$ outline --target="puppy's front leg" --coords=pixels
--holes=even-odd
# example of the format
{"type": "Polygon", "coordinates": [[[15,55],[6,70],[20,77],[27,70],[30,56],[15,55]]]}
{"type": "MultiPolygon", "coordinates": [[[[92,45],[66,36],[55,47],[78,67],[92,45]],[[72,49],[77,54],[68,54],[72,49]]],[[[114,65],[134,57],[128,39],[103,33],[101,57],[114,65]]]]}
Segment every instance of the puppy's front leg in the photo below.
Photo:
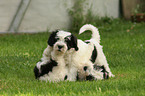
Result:
{"type": "Polygon", "coordinates": [[[77,73],[77,68],[72,66],[73,67],[69,68],[68,72],[68,76],[67,80],[70,81],[76,81],[77,73]]]}
{"type": "Polygon", "coordinates": [[[44,50],[41,60],[43,61],[47,60],[45,61],[50,61],[51,55],[51,51],[54,49],[52,47],[48,45],[46,49],[44,50]]]}
{"type": "Polygon", "coordinates": [[[48,45],[46,49],[44,50],[43,55],[41,59],[41,61],[37,62],[37,64],[36,65],[40,73],[41,69],[40,71],[41,66],[45,64],[50,61],[51,55],[52,47],[48,45]]]}

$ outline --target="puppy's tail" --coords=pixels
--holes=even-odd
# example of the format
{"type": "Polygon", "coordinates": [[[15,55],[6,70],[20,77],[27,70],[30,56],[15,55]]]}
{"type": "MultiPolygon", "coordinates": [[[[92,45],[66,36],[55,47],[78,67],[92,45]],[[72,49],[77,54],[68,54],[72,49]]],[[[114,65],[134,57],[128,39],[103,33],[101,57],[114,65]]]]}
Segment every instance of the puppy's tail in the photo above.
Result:
{"type": "Polygon", "coordinates": [[[83,33],[84,31],[88,30],[92,31],[92,38],[90,39],[95,39],[99,44],[100,42],[100,37],[98,29],[94,26],[90,24],[87,24],[83,26],[80,28],[79,34],[83,33]]]}

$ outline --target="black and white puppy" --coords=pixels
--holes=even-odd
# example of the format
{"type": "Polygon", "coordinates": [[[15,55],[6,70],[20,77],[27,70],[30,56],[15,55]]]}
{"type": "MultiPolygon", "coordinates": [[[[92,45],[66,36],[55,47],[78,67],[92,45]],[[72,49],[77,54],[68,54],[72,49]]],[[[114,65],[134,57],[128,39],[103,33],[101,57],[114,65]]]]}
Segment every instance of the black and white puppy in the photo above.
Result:
{"type": "MultiPolygon", "coordinates": [[[[38,62],[34,69],[35,77],[35,78],[40,80],[52,82],[56,82],[65,80],[66,76],[67,76],[68,70],[67,68],[63,57],[64,57],[64,53],[62,52],[63,53],[59,52],[59,53],[55,51],[57,50],[53,50],[50,54],[51,58],[50,56],[50,60],[47,60],[38,62]]],[[[59,50],[61,50],[60,48],[59,50]]]]}
{"type": "MultiPolygon", "coordinates": [[[[86,30],[91,30],[92,32],[92,38],[89,40],[87,40],[88,43],[85,42],[79,39],[78,39],[73,35],[70,32],[60,31],[53,32],[50,36],[48,40],[48,47],[44,50],[42,59],[41,59],[43,63],[38,63],[37,66],[38,70],[39,68],[39,72],[41,72],[41,66],[47,64],[44,62],[49,62],[49,64],[52,59],[60,65],[58,61],[57,60],[63,60],[63,64],[61,65],[65,65],[65,68],[68,69],[67,80],[72,81],[76,81],[78,76],[77,77],[78,70],[79,72],[79,77],[84,78],[88,75],[83,75],[81,74],[85,71],[83,70],[79,70],[85,67],[83,66],[88,66],[88,68],[86,69],[90,70],[85,72],[85,73],[90,74],[95,76],[92,76],[98,79],[104,79],[101,77],[103,73],[97,70],[97,73],[100,73],[98,74],[97,75],[93,65],[104,66],[104,69],[109,73],[109,77],[114,76],[111,72],[105,56],[103,52],[102,47],[99,43],[100,43],[100,36],[97,28],[89,24],[86,24],[88,25],[84,25],[80,30],[80,33],[82,33],[86,30]],[[61,59],[59,59],[56,57],[58,57],[61,56],[61,59]],[[51,53],[55,53],[55,55],[53,54],[51,53]],[[101,74],[100,76],[99,78],[99,74],[101,74]],[[97,55],[94,54],[98,53],[97,54],[97,55]],[[57,58],[57,59],[53,59],[56,58],[57,58]]],[[[62,79],[64,77],[63,75],[62,79]]],[[[58,72],[53,72],[56,73],[58,72]]],[[[41,75],[40,77],[42,77],[41,75]]],[[[53,71],[53,68],[52,69],[53,71]]]]}
{"type": "MultiPolygon", "coordinates": [[[[70,53],[78,50],[77,43],[77,39],[74,35],[69,32],[61,31],[55,31],[54,33],[53,31],[48,40],[48,45],[46,49],[45,49],[43,53],[43,57],[42,57],[40,62],[38,62],[34,69],[34,71],[36,79],[53,82],[64,81],[62,80],[66,79],[68,71],[67,64],[68,63],[66,57],[68,58],[67,54],[69,54],[70,53]]],[[[70,56],[69,59],[71,58],[70,56]]]]}
{"type": "Polygon", "coordinates": [[[104,66],[104,69],[109,73],[109,77],[113,77],[116,75],[113,75],[109,67],[109,64],[107,62],[106,56],[104,55],[103,48],[100,44],[100,37],[98,29],[94,26],[90,24],[87,24],[83,26],[80,28],[79,34],[80,34],[86,31],[87,30],[93,31],[92,32],[92,36],[90,40],[87,40],[85,41],[89,43],[87,44],[91,43],[94,48],[92,52],[91,61],[94,65],[100,66],[104,66]]]}
{"type": "Polygon", "coordinates": [[[84,70],[80,70],[85,66],[86,66],[90,67],[88,68],[90,72],[87,73],[91,73],[95,77],[99,79],[99,77],[95,76],[95,71],[93,69],[93,65],[102,66],[104,66],[104,69],[109,73],[109,77],[114,77],[114,76],[111,71],[109,67],[109,63],[108,65],[107,60],[103,52],[103,49],[101,45],[100,44],[100,37],[99,32],[97,28],[90,24],[87,24],[83,26],[80,29],[79,35],[80,34],[84,32],[84,31],[88,30],[92,31],[92,36],[90,40],[86,40],[86,42],[83,41],[79,39],[77,40],[78,44],[77,47],[78,45],[79,50],[70,54],[71,56],[71,62],[69,62],[69,67],[68,78],[67,80],[71,81],[75,81],[77,76],[76,73],[77,75],[78,69],[79,71],[79,76],[82,78],[84,76],[85,79],[85,75],[80,75],[84,73],[84,70]]]}
{"type": "MultiPolygon", "coordinates": [[[[109,79],[109,71],[108,73],[104,67],[104,65],[102,66],[95,65],[94,63],[97,57],[97,51],[96,46],[94,46],[94,50],[92,52],[92,56],[91,54],[90,61],[93,63],[87,66],[82,67],[84,68],[79,69],[77,73],[77,78],[76,76],[77,80],[82,80],[80,81],[85,80],[96,80],[109,79]]],[[[84,42],[88,44],[89,43],[91,42],[84,42]]]]}
{"type": "Polygon", "coordinates": [[[93,69],[89,66],[84,66],[83,69],[79,70],[78,71],[77,76],[77,80],[81,80],[79,81],[86,80],[90,80],[88,81],[94,80],[98,80],[109,79],[109,73],[105,70],[104,66],[97,66],[95,64],[93,69]]]}

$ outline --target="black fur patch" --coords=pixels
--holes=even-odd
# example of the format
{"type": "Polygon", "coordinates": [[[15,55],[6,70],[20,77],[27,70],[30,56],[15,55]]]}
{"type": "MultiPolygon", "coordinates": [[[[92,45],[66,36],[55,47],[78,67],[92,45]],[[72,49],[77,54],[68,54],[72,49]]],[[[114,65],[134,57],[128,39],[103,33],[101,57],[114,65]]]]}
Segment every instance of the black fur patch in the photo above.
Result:
{"type": "Polygon", "coordinates": [[[68,77],[67,74],[64,78],[65,81],[68,77]]]}
{"type": "Polygon", "coordinates": [[[35,66],[34,70],[35,78],[36,80],[39,76],[39,69],[35,66]]]}
{"type": "Polygon", "coordinates": [[[84,68],[84,70],[85,72],[88,68],[86,65],[84,68]]]}
{"type": "Polygon", "coordinates": [[[109,73],[108,72],[104,72],[103,77],[105,79],[109,79],[109,73]]]}
{"type": "Polygon", "coordinates": [[[87,42],[87,44],[91,42],[87,41],[85,41],[86,44],[87,42]]]}
{"type": "Polygon", "coordinates": [[[94,77],[92,75],[88,75],[87,77],[86,75],[86,80],[90,80],[88,81],[94,80],[94,77]]]}
{"type": "Polygon", "coordinates": [[[39,77],[44,75],[45,74],[49,73],[51,71],[52,72],[53,67],[57,66],[57,62],[51,59],[50,62],[49,62],[46,64],[42,65],[40,71],[41,69],[41,73],[39,73],[39,71],[37,67],[34,68],[35,77],[36,79],[39,78],[39,77]]]}
{"type": "Polygon", "coordinates": [[[77,40],[77,36],[76,38],[73,34],[71,35],[70,36],[71,39],[69,40],[70,39],[66,39],[69,37],[64,38],[66,43],[67,43],[68,50],[72,48],[75,48],[76,51],[78,51],[77,40]]]}
{"type": "Polygon", "coordinates": [[[97,53],[96,46],[94,46],[94,49],[92,53],[91,58],[92,63],[94,63],[97,57],[97,53]]]}
{"type": "Polygon", "coordinates": [[[52,46],[56,43],[54,42],[57,42],[57,39],[55,38],[58,31],[57,29],[56,31],[52,32],[49,38],[47,44],[48,42],[48,45],[52,46]]]}
{"type": "Polygon", "coordinates": [[[109,79],[109,72],[107,72],[104,66],[105,65],[101,66],[94,65],[94,69],[97,70],[103,70],[100,72],[103,72],[103,78],[105,79],[109,79]]]}
{"type": "Polygon", "coordinates": [[[79,76],[77,71],[76,81],[77,80],[79,80],[79,76]]]}
{"type": "Polygon", "coordinates": [[[104,66],[102,66],[100,67],[104,70],[100,71],[103,72],[103,78],[105,79],[109,79],[109,72],[107,72],[104,66]]]}

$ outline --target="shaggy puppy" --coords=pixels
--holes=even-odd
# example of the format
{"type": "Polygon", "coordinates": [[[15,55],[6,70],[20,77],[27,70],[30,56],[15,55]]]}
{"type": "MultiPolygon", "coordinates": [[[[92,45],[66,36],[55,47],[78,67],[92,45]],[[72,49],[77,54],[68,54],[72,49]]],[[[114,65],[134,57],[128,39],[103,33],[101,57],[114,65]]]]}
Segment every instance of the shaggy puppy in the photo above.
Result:
{"type": "Polygon", "coordinates": [[[97,28],[90,24],[85,24],[87,25],[82,26],[79,32],[79,34],[83,33],[84,31],[88,30],[92,31],[92,38],[90,40],[86,40],[87,43],[89,43],[93,44],[94,48],[92,55],[95,54],[97,54],[95,56],[91,57],[92,64],[93,63],[96,65],[100,66],[104,66],[105,69],[108,73],[109,71],[109,77],[114,77],[114,76],[111,71],[109,67],[109,63],[108,65],[107,60],[103,52],[103,49],[101,45],[100,44],[100,37],[99,32],[97,28]],[[97,52],[94,52],[95,51],[97,52]]]}
{"type": "Polygon", "coordinates": [[[91,57],[92,52],[94,48],[91,44],[91,43],[89,44],[85,43],[81,40],[78,39],[77,42],[78,42],[78,46],[79,50],[71,53],[72,54],[68,54],[71,59],[68,58],[68,76],[67,80],[72,81],[76,81],[77,77],[76,79],[77,75],[77,72],[85,66],[89,66],[92,70],[93,68],[93,64],[90,59],[91,57]]]}
{"type": "MultiPolygon", "coordinates": [[[[78,39],[72,34],[70,32],[60,31],[53,32],[50,36],[48,40],[48,46],[44,51],[42,59],[41,60],[43,61],[37,64],[38,71],[34,73],[36,73],[40,72],[39,74],[41,74],[41,70],[41,66],[47,65],[46,64],[46,62],[51,64],[51,66],[48,66],[52,69],[53,73],[54,74],[58,72],[53,71],[56,64],[56,62],[60,65],[65,65],[64,69],[66,68],[68,71],[67,78],[68,76],[67,80],[72,81],[76,81],[78,77],[82,79],[86,80],[86,77],[91,75],[94,78],[98,79],[103,79],[103,72],[99,70],[95,70],[94,67],[94,65],[100,66],[104,66],[104,69],[109,73],[109,77],[114,76],[111,72],[105,56],[103,52],[102,47],[99,43],[100,43],[100,36],[97,28],[91,25],[87,24],[88,25],[84,25],[80,30],[80,34],[87,30],[91,30],[92,32],[92,38],[89,40],[88,40],[85,42],[79,39],[78,39]],[[81,70],[85,67],[83,66],[87,66],[86,71],[85,70],[81,70]],[[54,53],[56,54],[51,54],[54,53]],[[50,67],[53,66],[52,68],[50,67]],[[86,75],[83,74],[85,73],[86,75]],[[61,64],[60,62],[61,60],[61,64]]],[[[63,71],[64,70],[58,67],[57,70],[59,70],[58,73],[61,71],[63,71]]],[[[54,78],[54,76],[58,77],[57,76],[60,74],[55,74],[57,75],[52,76],[54,78]]],[[[47,79],[49,76],[50,75],[46,75],[47,79]]],[[[51,72],[51,69],[50,71],[48,70],[47,72],[51,72]]],[[[38,77],[42,77],[42,75],[38,75],[40,76],[38,77]]],[[[51,79],[51,80],[55,80],[56,79],[51,79]]],[[[42,72],[42,73],[46,73],[44,72],[42,72]]],[[[44,76],[44,74],[43,74],[43,78],[44,76]]],[[[64,76],[61,77],[64,78],[64,76]]],[[[45,68],[48,69],[50,68],[45,68]]],[[[34,75],[37,76],[36,74],[34,75]]],[[[49,80],[48,78],[47,80],[49,80]]],[[[63,80],[62,78],[61,80],[63,80]]]]}
{"type": "Polygon", "coordinates": [[[78,70],[77,76],[77,80],[97,80],[108,79],[109,78],[109,74],[108,73],[105,69],[104,66],[101,66],[93,65],[94,68],[93,69],[89,66],[84,66],[83,69],[78,70]]]}
{"type": "Polygon", "coordinates": [[[36,79],[43,80],[43,81],[56,82],[65,80],[67,76],[67,72],[68,74],[64,59],[64,53],[63,53],[65,49],[57,48],[54,47],[54,48],[50,54],[51,56],[50,60],[46,61],[48,60],[38,62],[35,68],[34,67],[34,71],[36,79]],[[58,51],[60,52],[57,52],[58,51]]]}
{"type": "MultiPolygon", "coordinates": [[[[110,70],[109,65],[107,62],[106,58],[103,52],[102,46],[98,43],[100,43],[100,36],[97,28],[92,25],[88,24],[84,25],[80,30],[79,34],[80,34],[87,30],[91,30],[92,32],[92,38],[90,40],[86,40],[86,42],[83,42],[83,41],[79,39],[77,40],[78,44],[78,46],[79,50],[70,54],[72,58],[71,57],[71,61],[70,61],[68,66],[69,70],[68,74],[68,78],[67,80],[71,81],[75,81],[76,79],[78,70],[79,70],[85,66],[89,66],[90,68],[88,69],[93,71],[92,72],[95,73],[95,70],[94,72],[93,69],[93,65],[104,66],[105,70],[109,73],[109,77],[114,77],[114,76],[110,70]]],[[[84,71],[78,73],[80,73],[80,76],[83,72],[84,71]]],[[[94,77],[98,78],[95,75],[95,74],[94,75],[94,77]]],[[[85,75],[83,75],[79,77],[81,77],[81,78],[85,75]]]]}
{"type": "Polygon", "coordinates": [[[60,31],[57,31],[53,32],[50,36],[48,40],[48,45],[46,49],[45,49],[43,53],[43,58],[42,56],[40,63],[39,61],[34,69],[34,71],[36,79],[48,81],[61,81],[67,78],[68,69],[66,65],[67,60],[65,60],[65,56],[66,57],[68,58],[69,56],[65,55],[71,53],[69,52],[77,51],[78,49],[77,44],[77,40],[75,36],[68,32],[60,31]]]}
{"type": "Polygon", "coordinates": [[[59,53],[60,53],[62,50],[65,55],[65,56],[64,58],[69,56],[66,56],[66,55],[71,53],[75,51],[78,51],[77,40],[77,39],[73,34],[69,33],[71,32],[59,31],[58,30],[53,32],[52,33],[49,38],[47,44],[48,42],[48,45],[46,49],[45,49],[43,53],[43,58],[42,56],[41,60],[44,61],[50,60],[51,55],[50,57],[51,50],[52,52],[55,48],[58,54],[59,53]]]}

